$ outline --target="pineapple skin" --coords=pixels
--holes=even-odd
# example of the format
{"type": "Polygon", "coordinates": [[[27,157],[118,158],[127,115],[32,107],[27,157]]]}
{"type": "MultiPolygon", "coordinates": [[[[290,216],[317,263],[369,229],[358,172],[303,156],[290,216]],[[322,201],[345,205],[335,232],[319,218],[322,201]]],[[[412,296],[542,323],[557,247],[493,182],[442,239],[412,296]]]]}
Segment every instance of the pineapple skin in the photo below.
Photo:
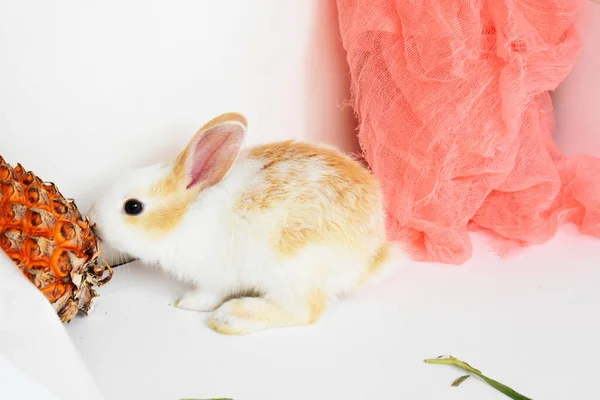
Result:
{"type": "Polygon", "coordinates": [[[46,297],[53,306],[62,322],[69,322],[81,311],[86,315],[92,311],[97,295],[93,287],[103,285],[111,279],[112,271],[106,263],[101,264],[99,259],[100,251],[99,241],[92,230],[93,223],[80,213],[73,200],[64,198],[53,183],[45,182],[18,164],[13,169],[0,155],[0,246],[15,263],[22,272],[46,297]]]}

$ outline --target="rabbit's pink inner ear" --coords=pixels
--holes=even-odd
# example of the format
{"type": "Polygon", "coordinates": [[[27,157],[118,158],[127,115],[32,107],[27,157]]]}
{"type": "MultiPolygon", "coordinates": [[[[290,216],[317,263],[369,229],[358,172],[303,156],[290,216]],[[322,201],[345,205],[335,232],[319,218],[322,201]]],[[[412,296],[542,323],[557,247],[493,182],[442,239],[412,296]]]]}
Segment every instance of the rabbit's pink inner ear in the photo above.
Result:
{"type": "Polygon", "coordinates": [[[224,177],[236,160],[238,156],[244,136],[245,129],[242,125],[235,123],[223,123],[212,128],[207,131],[201,136],[196,144],[192,147],[190,157],[188,161],[188,170],[190,181],[187,187],[189,189],[200,185],[204,188],[211,186],[217,183],[224,177]]]}

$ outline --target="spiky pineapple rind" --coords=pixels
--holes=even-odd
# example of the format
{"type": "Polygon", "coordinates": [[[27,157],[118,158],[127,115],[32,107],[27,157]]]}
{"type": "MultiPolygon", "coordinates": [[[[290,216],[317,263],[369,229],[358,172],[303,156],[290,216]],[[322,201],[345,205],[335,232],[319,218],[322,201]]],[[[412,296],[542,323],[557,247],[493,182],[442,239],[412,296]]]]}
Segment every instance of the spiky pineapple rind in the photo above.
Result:
{"type": "Polygon", "coordinates": [[[42,291],[53,305],[62,322],[70,322],[80,310],[86,315],[92,312],[97,294],[92,287],[104,285],[112,276],[112,271],[106,263],[101,264],[99,257],[101,253],[99,243],[92,230],[93,223],[80,213],[73,200],[64,198],[53,183],[45,182],[19,164],[13,169],[0,155],[0,245],[15,262],[26,276],[42,291]]]}

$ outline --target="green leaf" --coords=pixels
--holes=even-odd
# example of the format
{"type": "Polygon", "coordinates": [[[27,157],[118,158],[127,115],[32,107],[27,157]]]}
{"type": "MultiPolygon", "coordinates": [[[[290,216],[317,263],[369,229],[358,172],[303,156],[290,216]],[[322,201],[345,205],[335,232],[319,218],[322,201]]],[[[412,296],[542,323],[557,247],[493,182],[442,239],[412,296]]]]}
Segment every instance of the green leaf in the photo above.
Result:
{"type": "MultiPolygon", "coordinates": [[[[515,400],[533,400],[517,392],[511,388],[499,382],[485,376],[478,370],[474,368],[467,363],[452,356],[446,357],[441,356],[435,359],[426,359],[425,362],[429,364],[446,365],[454,366],[460,368],[477,376],[496,389],[507,396],[515,400]]],[[[465,378],[457,384],[459,384],[467,378],[465,378]]],[[[458,382],[462,377],[457,380],[458,382]]]]}
{"type": "Polygon", "coordinates": [[[463,375],[455,380],[451,385],[453,387],[457,387],[472,375],[463,375]]]}

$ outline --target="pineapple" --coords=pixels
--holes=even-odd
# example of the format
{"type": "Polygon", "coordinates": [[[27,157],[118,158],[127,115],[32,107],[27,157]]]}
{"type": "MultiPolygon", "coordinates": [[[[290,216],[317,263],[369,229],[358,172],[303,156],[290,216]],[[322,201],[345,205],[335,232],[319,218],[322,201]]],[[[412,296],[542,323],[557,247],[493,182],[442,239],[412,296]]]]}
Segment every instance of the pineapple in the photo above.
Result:
{"type": "Polygon", "coordinates": [[[92,287],[102,285],[110,280],[112,273],[110,266],[99,263],[100,246],[92,229],[93,223],[80,214],[74,202],[63,197],[54,184],[44,182],[18,164],[14,169],[0,157],[0,246],[14,261],[25,275],[46,297],[54,307],[62,322],[69,322],[80,311],[87,315],[93,309],[96,293],[92,287]]]}

